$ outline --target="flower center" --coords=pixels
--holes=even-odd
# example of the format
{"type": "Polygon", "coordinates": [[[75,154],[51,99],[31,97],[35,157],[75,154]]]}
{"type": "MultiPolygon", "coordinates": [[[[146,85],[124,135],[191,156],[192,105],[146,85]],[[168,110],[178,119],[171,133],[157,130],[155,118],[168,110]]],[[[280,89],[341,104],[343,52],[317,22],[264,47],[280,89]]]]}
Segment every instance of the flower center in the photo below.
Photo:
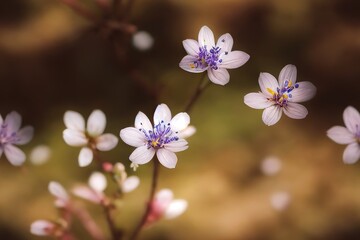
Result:
{"type": "Polygon", "coordinates": [[[292,85],[292,81],[285,80],[284,85],[280,90],[279,86],[276,91],[276,92],[269,88],[267,88],[267,91],[273,96],[272,98],[268,98],[268,100],[274,101],[277,106],[283,107],[287,106],[287,104],[289,100],[289,98],[292,98],[292,94],[291,93],[294,89],[299,87],[299,84],[292,85]]]}
{"type": "Polygon", "coordinates": [[[13,132],[10,134],[9,135],[8,128],[7,124],[2,124],[0,127],[0,145],[2,145],[8,143],[12,144],[17,142],[19,139],[16,132],[13,132]]]}
{"type": "MultiPolygon", "coordinates": [[[[220,54],[221,48],[219,47],[213,47],[209,50],[207,50],[207,46],[205,46],[199,48],[199,52],[197,58],[197,60],[189,67],[194,68],[199,68],[203,69],[209,67],[215,70],[219,69],[217,65],[222,62],[222,59],[220,58],[221,54],[221,52],[220,54]]],[[[229,53],[225,52],[225,56],[226,55],[229,53]]]]}
{"type": "Polygon", "coordinates": [[[160,123],[155,126],[153,130],[149,130],[148,133],[144,128],[138,129],[143,132],[147,141],[147,147],[150,148],[158,149],[164,147],[164,144],[167,144],[171,142],[176,141],[179,139],[177,135],[176,136],[177,132],[174,132],[171,130],[170,123],[167,123],[167,124],[163,121],[160,122],[160,123]]]}

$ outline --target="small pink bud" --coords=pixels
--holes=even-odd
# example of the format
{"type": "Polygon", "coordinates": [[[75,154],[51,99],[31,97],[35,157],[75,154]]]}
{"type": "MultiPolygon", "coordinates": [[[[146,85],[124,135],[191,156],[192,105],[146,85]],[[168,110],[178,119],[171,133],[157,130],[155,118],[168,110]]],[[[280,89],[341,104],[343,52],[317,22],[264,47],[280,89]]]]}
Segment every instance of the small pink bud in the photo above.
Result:
{"type": "Polygon", "coordinates": [[[106,172],[112,172],[113,170],[113,165],[109,162],[104,162],[102,165],[103,170],[106,172]]]}

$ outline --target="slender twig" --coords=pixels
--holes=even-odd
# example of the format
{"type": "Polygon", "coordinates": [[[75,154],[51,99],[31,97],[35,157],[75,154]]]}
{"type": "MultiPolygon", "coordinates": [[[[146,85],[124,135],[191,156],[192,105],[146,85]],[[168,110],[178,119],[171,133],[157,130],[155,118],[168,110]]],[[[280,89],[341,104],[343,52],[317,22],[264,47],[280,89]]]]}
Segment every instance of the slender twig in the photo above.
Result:
{"type": "Polygon", "coordinates": [[[133,232],[130,238],[128,239],[133,240],[135,240],[142,229],[146,223],[147,220],[150,213],[151,213],[152,203],[154,198],[155,192],[157,185],[158,176],[159,164],[158,160],[154,160],[153,163],[153,171],[152,182],[149,197],[145,211],[140,221],[133,232]]]}
{"type": "Polygon", "coordinates": [[[104,206],[104,210],[106,219],[109,226],[109,227],[112,237],[113,240],[118,240],[122,239],[122,235],[123,235],[122,231],[118,229],[117,228],[113,219],[111,215],[111,210],[112,212],[113,206],[111,205],[102,205],[104,206]]]}
{"type": "Polygon", "coordinates": [[[129,19],[131,15],[131,11],[134,5],[135,0],[128,0],[124,11],[123,13],[124,15],[124,19],[127,20],[129,19]]]}
{"type": "Polygon", "coordinates": [[[210,85],[210,80],[209,82],[206,78],[206,73],[205,71],[202,75],[198,85],[194,93],[190,99],[187,105],[186,106],[184,111],[189,113],[195,103],[201,95],[206,88],[206,87],[210,85]]]}

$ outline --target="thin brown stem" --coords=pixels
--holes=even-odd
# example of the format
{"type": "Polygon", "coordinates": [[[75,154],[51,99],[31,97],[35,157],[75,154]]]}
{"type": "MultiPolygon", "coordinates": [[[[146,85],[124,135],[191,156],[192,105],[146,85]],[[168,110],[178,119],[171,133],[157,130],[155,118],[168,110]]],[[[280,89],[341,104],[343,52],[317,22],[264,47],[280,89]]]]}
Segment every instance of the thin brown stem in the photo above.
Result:
{"type": "Polygon", "coordinates": [[[206,78],[206,72],[204,72],[194,93],[190,99],[187,105],[186,106],[184,111],[186,112],[190,112],[193,106],[201,95],[206,88],[210,85],[210,80],[209,82],[206,78]]]}
{"type": "Polygon", "coordinates": [[[122,239],[123,233],[121,230],[117,229],[117,228],[111,214],[111,212],[113,208],[111,205],[104,205],[104,211],[107,223],[108,223],[109,227],[112,237],[113,240],[118,240],[122,239]]]}
{"type": "Polygon", "coordinates": [[[153,171],[152,182],[149,197],[145,211],[140,221],[133,232],[130,238],[128,239],[133,240],[135,240],[142,229],[146,223],[147,220],[150,213],[151,213],[152,203],[154,198],[155,192],[157,185],[158,176],[159,168],[159,164],[158,160],[154,160],[153,163],[153,171]]]}

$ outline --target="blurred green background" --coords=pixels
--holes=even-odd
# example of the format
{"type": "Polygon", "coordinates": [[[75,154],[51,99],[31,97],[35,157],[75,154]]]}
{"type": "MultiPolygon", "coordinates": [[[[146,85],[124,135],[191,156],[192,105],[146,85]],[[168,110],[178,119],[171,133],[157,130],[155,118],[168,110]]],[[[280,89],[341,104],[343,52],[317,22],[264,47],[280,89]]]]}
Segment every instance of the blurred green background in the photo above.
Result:
{"type": "MultiPolygon", "coordinates": [[[[145,53],[131,46],[130,34],[121,34],[108,38],[101,30],[59,1],[37,0],[0,0],[0,112],[3,117],[13,109],[23,115],[23,123],[35,126],[34,140],[22,148],[27,153],[40,143],[50,146],[52,153],[49,162],[37,167],[28,162],[21,168],[12,167],[2,155],[0,165],[0,239],[41,239],[29,234],[30,223],[38,219],[56,219],[57,213],[53,206],[53,198],[47,191],[48,182],[55,179],[69,189],[76,183],[85,182],[97,164],[81,169],[77,163],[79,149],[67,146],[62,139],[63,115],[66,110],[75,110],[87,117],[93,109],[103,109],[108,119],[106,131],[118,135],[120,129],[132,125],[136,114],[140,110],[151,117],[158,103],[167,103],[174,114],[182,110],[196,87],[200,75],[188,73],[177,67],[185,53],[181,43],[186,38],[196,39],[201,26],[206,25],[212,29],[216,38],[227,31],[234,37],[234,49],[244,51],[252,57],[243,67],[231,71],[230,83],[224,87],[211,85],[191,111],[191,123],[197,127],[197,133],[189,139],[190,149],[178,154],[179,161],[175,170],[160,169],[159,188],[172,188],[176,198],[188,199],[189,207],[182,217],[169,221],[162,221],[141,233],[141,239],[147,239],[270,240],[337,240],[360,239],[360,164],[346,165],[342,163],[343,146],[336,144],[326,137],[326,130],[335,125],[343,125],[342,114],[346,106],[351,105],[360,110],[360,1],[352,0],[168,0],[135,0],[129,22],[153,35],[155,45],[145,53]],[[282,67],[290,63],[298,67],[298,81],[311,81],[319,89],[315,98],[304,104],[310,113],[305,120],[293,120],[284,116],[275,126],[266,127],[261,120],[262,111],[249,108],[243,102],[244,94],[259,90],[257,79],[260,72],[268,72],[277,77],[282,67]],[[268,156],[277,156],[282,162],[281,172],[274,176],[266,176],[260,171],[261,162],[268,156]],[[271,206],[270,197],[278,191],[286,191],[290,197],[289,207],[279,212],[271,206]],[[154,99],[152,92],[159,95],[154,99]],[[124,56],[120,61],[119,54],[124,56]]],[[[127,195],[116,220],[130,230],[140,217],[149,190],[151,165],[144,165],[135,172],[142,180],[139,189],[127,195]]],[[[122,161],[128,168],[130,162],[127,158],[133,149],[120,141],[117,148],[101,155],[112,162],[122,161]]],[[[107,231],[101,209],[84,202],[101,226],[107,231]]],[[[80,239],[90,239],[76,222],[73,229],[80,239]]],[[[99,17],[101,12],[92,1],[82,1],[99,17]]]]}

